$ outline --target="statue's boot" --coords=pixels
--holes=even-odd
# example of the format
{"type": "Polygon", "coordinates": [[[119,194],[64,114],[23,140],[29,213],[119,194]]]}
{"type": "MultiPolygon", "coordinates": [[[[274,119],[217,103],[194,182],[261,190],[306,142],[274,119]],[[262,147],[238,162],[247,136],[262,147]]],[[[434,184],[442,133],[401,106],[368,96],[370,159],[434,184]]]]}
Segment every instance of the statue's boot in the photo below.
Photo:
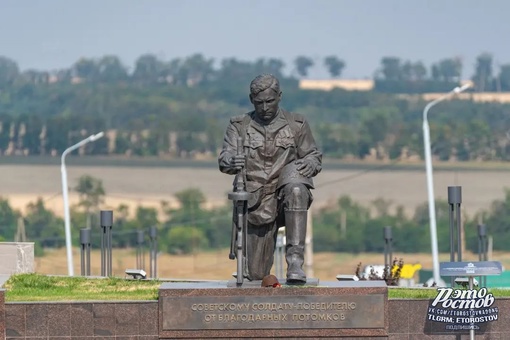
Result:
{"type": "Polygon", "coordinates": [[[288,266],[287,271],[287,282],[306,282],[306,275],[302,268],[304,263],[305,240],[306,234],[307,212],[306,210],[286,210],[285,213],[286,248],[286,261],[288,266]]]}

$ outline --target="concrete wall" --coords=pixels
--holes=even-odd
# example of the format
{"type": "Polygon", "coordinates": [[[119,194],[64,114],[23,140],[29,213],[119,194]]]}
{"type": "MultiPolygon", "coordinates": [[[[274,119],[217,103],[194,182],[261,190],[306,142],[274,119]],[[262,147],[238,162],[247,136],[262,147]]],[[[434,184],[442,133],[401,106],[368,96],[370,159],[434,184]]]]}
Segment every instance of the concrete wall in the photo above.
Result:
{"type": "Polygon", "coordinates": [[[34,273],[34,242],[0,242],[0,275],[7,275],[23,273],[34,273]]]}

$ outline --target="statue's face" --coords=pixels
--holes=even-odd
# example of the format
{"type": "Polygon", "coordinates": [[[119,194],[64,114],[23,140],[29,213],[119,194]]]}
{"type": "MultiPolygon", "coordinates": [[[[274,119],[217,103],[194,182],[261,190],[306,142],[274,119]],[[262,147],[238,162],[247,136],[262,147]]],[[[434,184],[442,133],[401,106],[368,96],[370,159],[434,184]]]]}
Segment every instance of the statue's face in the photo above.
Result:
{"type": "Polygon", "coordinates": [[[263,121],[271,121],[276,115],[278,111],[279,104],[281,97],[281,92],[279,93],[275,92],[273,89],[269,88],[260,92],[255,96],[250,95],[250,100],[254,106],[255,112],[258,118],[263,121]]]}

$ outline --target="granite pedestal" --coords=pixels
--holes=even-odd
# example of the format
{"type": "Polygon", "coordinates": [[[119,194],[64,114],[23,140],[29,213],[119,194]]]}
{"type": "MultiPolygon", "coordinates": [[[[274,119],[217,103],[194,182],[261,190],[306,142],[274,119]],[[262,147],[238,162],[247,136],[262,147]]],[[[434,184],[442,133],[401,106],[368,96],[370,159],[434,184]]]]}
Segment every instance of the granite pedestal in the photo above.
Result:
{"type": "Polygon", "coordinates": [[[0,288],[0,339],[5,339],[6,337],[6,332],[5,313],[5,290],[0,288]]]}
{"type": "Polygon", "coordinates": [[[159,291],[159,337],[165,339],[186,338],[270,338],[284,337],[307,338],[328,337],[345,338],[360,337],[367,339],[387,339],[389,326],[388,313],[387,285],[382,281],[336,282],[322,282],[314,286],[303,285],[297,286],[284,284],[279,288],[264,288],[247,285],[243,287],[229,287],[229,281],[219,282],[187,283],[163,283],[159,291]]]}

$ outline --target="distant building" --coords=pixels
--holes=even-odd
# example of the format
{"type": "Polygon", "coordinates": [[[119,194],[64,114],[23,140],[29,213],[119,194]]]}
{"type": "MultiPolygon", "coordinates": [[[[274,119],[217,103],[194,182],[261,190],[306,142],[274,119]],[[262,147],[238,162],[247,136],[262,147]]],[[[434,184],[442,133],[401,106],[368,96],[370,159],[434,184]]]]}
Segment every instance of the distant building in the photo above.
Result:
{"type": "MultiPolygon", "coordinates": [[[[300,89],[307,90],[318,90],[329,91],[335,88],[338,88],[350,91],[369,91],[373,90],[375,83],[373,79],[326,79],[322,80],[302,79],[299,83],[300,89]]],[[[489,102],[510,103],[510,92],[469,92],[459,94],[454,98],[466,100],[472,100],[476,102],[489,102]]],[[[418,99],[428,101],[433,100],[445,94],[443,93],[425,93],[421,94],[399,94],[398,96],[404,99],[414,100],[418,99]]],[[[470,82],[470,80],[461,80],[460,85],[470,82]]]]}
{"type": "Polygon", "coordinates": [[[356,79],[352,80],[342,79],[329,79],[323,80],[303,79],[299,81],[299,86],[301,89],[314,90],[323,90],[328,91],[334,88],[341,88],[346,90],[355,91],[371,91],[374,87],[374,80],[370,79],[356,79]]]}

